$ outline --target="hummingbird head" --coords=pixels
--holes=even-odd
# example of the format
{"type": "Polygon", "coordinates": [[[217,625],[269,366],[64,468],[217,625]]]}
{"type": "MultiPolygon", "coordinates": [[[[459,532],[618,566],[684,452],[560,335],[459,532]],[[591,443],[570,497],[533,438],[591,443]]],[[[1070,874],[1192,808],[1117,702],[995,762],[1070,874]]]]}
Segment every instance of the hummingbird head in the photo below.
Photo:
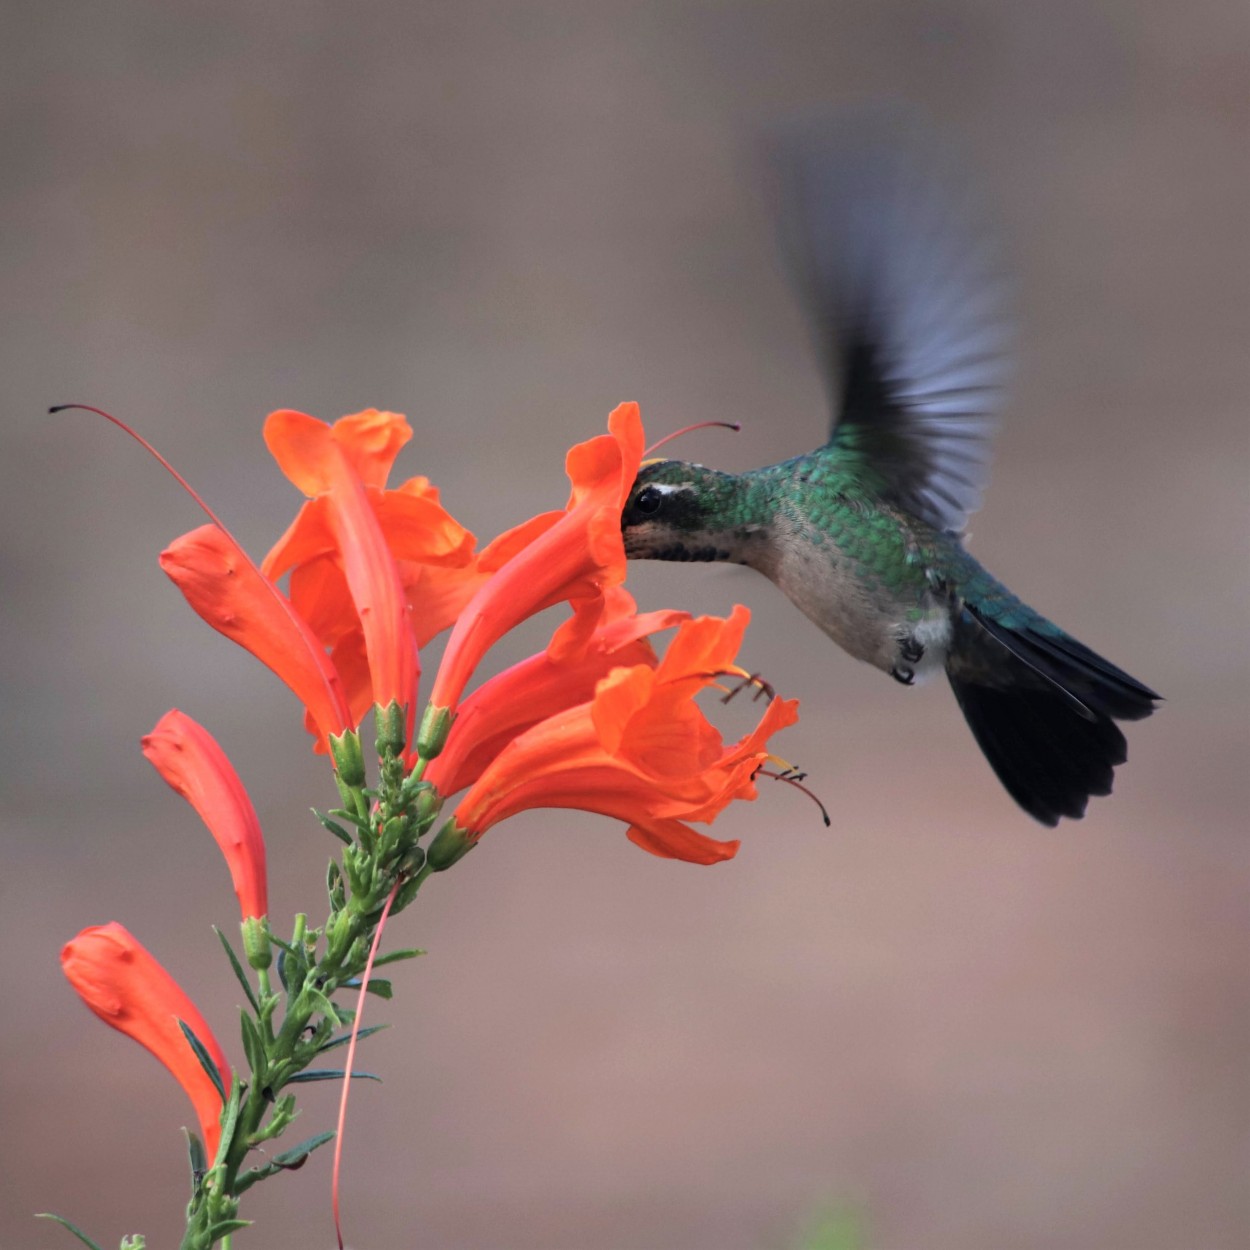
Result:
{"type": "Polygon", "coordinates": [[[643,462],[622,512],[622,531],[626,557],[683,561],[722,561],[747,562],[745,551],[759,526],[742,526],[736,516],[740,480],[733,475],[675,459],[643,462]]]}

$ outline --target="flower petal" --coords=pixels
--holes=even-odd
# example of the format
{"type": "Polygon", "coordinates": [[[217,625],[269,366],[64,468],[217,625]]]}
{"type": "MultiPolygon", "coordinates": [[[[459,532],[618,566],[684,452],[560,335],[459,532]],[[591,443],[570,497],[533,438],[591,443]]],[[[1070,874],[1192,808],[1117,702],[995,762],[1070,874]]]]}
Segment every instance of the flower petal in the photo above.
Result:
{"type": "Polygon", "coordinates": [[[61,950],[63,972],[88,1007],[103,1021],[146,1047],[178,1080],[194,1106],[210,1160],[215,1157],[220,1140],[221,1095],[192,1050],[177,1022],[182,1020],[205,1047],[228,1090],[231,1071],[225,1055],[201,1014],[175,980],[123,926],[112,923],[84,929],[61,950]]]}
{"type": "Polygon", "coordinates": [[[229,867],[243,920],[267,915],[267,874],[265,846],[257,815],[244,786],[221,747],[207,730],[177,709],[169,711],[142,740],[143,753],[170,786],[192,805],[216,840],[229,867]]]}
{"type": "Polygon", "coordinates": [[[625,579],[625,561],[619,516],[637,471],[643,445],[642,424],[636,404],[622,404],[609,417],[609,432],[572,448],[565,465],[573,487],[565,513],[550,524],[546,515],[541,520],[541,531],[488,581],[468,604],[452,631],[431,695],[431,704],[439,708],[456,707],[475,668],[490,646],[522,620],[559,601],[597,595],[625,579]]]}
{"type": "Polygon", "coordinates": [[[229,535],[215,525],[205,525],[176,539],[160,556],[161,569],[173,580],[197,614],[219,632],[244,647],[269,668],[295,693],[308,711],[324,744],[330,734],[339,735],[354,725],[338,676],[318,639],[275,584],[263,575],[242,549],[229,535]]]}
{"type": "Polygon", "coordinates": [[[265,424],[265,440],[288,477],[309,496],[323,496],[328,501],[328,521],[364,636],[372,679],[374,703],[384,708],[396,701],[414,714],[419,666],[416,647],[399,573],[358,472],[329,425],[303,413],[283,410],[270,414],[265,424]]]}

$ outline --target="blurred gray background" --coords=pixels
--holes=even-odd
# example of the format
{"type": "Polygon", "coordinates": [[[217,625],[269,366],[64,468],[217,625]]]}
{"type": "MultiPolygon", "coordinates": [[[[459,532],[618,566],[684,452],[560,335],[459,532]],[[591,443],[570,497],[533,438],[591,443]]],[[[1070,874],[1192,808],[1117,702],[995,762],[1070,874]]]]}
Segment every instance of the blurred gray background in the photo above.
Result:
{"type": "MultiPolygon", "coordinates": [[[[319,908],[328,841],[305,811],[334,797],[278,681],[195,619],[156,567],[158,550],[201,517],[136,446],[93,417],[41,415],[50,402],[97,402],[136,424],[186,473],[256,554],[268,548],[298,503],[259,441],[265,412],[294,405],[329,419],[373,404],[407,412],[417,432],[399,467],[437,480],[452,511],[483,537],[565,499],[562,456],[624,398],[639,399],[653,436],[704,417],[742,419],[742,435],[697,434],[683,454],[738,469],[810,449],[826,430],[822,389],[738,148],[762,122],[790,110],[901,98],[962,152],[987,191],[1019,277],[1020,364],[973,550],[1025,597],[1169,698],[1158,717],[1130,730],[1131,762],[1086,821],[1048,832],[1016,811],[985,766],[944,686],[907,691],[840,654],[764,582],[734,569],[639,566],[630,581],[644,607],[753,608],[744,661],[803,702],[803,721],[776,745],[805,768],[834,816],[828,831],[800,794],[775,786],[717,826],[745,843],[734,863],[703,870],[646,857],[601,817],[538,813],[505,825],[396,924],[396,941],[432,952],[397,974],[398,1001],[368,1008],[397,1027],[366,1045],[362,1062],[388,1082],[356,1090],[345,1160],[345,1223],[353,1245],[431,1250],[785,1250],[822,1209],[858,1211],[873,1250],[1228,1250],[1250,1244],[1247,665],[1250,18],[1242,1],[989,3],[984,0],[692,3],[107,3],[9,4],[0,17],[3,204],[3,873],[0,877],[0,1246],[67,1247],[67,1233],[29,1218],[38,1209],[67,1213],[109,1246],[128,1229],[174,1245],[185,1200],[184,1096],[147,1055],[91,1018],[59,977],[58,947],[84,924],[124,921],[190,990],[237,1058],[236,991],[209,926],[235,924],[234,900],[213,842],[139,755],[138,737],[175,704],[216,733],[252,790],[270,843],[275,917],[319,908]]],[[[331,1244],[327,1156],[249,1196],[259,1232],[236,1243],[285,1249],[331,1244]]],[[[319,1088],[300,1127],[327,1127],[334,1098],[319,1088]]]]}

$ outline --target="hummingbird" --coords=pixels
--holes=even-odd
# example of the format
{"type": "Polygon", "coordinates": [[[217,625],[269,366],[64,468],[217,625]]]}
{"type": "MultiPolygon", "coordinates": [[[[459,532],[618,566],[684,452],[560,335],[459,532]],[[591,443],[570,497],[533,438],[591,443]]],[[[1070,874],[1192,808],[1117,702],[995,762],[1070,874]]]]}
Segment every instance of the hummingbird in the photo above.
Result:
{"type": "Polygon", "coordinates": [[[986,484],[993,419],[1001,400],[1009,353],[1006,289],[988,232],[978,226],[965,183],[946,177],[913,134],[831,127],[782,142],[771,155],[773,200],[783,257],[801,297],[830,389],[834,417],[829,441],[813,452],[748,472],[730,473],[671,458],[643,462],[623,509],[622,534],[628,558],[738,563],[761,572],[845,651],[908,686],[943,668],[968,726],[1001,784],[1026,813],[1047,826],[1084,816],[1089,797],[1111,793],[1114,768],[1127,760],[1126,739],[1116,722],[1147,718],[1161,697],[1030,607],[981,566],[964,545],[964,530],[986,484]]]}

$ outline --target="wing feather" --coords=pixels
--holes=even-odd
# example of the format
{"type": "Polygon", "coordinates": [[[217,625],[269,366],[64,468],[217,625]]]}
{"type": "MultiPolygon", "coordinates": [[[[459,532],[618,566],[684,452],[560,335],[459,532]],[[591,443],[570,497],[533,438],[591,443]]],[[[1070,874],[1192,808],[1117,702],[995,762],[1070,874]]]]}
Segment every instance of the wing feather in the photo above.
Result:
{"type": "Polygon", "coordinates": [[[773,153],[779,231],[787,264],[807,306],[816,343],[836,396],[832,443],[858,460],[895,502],[940,529],[959,531],[979,504],[988,473],[993,417],[1001,405],[1009,347],[1006,287],[992,242],[978,221],[969,193],[935,157],[930,144],[897,118],[808,126],[777,139],[773,153]]]}

